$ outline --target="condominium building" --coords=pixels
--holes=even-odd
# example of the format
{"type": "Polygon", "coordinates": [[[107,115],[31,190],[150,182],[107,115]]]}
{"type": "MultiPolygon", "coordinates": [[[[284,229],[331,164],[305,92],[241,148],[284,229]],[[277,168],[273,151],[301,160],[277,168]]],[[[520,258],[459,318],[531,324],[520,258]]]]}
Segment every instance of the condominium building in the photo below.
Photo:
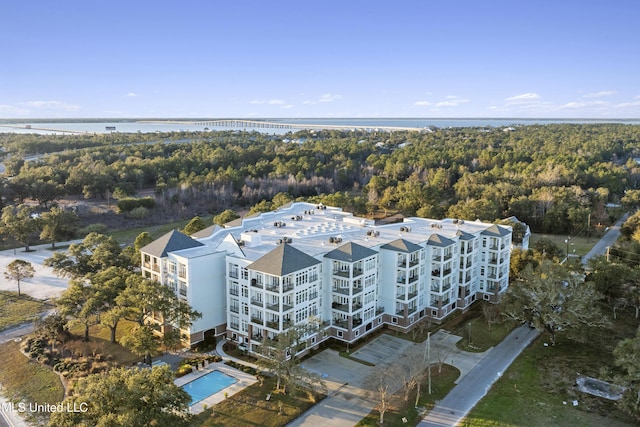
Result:
{"type": "Polygon", "coordinates": [[[303,352],[330,338],[351,343],[385,325],[403,331],[409,330],[422,320],[441,321],[455,310],[466,310],[476,300],[496,301],[507,290],[512,230],[509,226],[452,219],[436,220],[412,217],[395,224],[375,225],[373,220],[357,217],[338,208],[306,203],[293,203],[274,211],[238,220],[223,227],[214,227],[189,238],[175,230],[141,249],[143,274],[170,286],[196,310],[204,314],[186,333],[192,344],[203,339],[206,333],[226,337],[252,353],[267,339],[275,339],[290,328],[313,324],[304,333],[298,351],[303,352]]]}

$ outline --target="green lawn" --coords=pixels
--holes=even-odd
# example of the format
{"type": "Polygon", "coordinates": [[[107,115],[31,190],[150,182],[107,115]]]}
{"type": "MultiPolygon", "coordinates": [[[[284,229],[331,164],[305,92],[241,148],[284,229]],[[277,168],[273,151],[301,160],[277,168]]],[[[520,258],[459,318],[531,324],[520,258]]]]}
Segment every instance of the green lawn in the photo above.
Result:
{"type": "Polygon", "coordinates": [[[457,335],[462,336],[462,340],[457,343],[458,348],[465,351],[474,352],[483,352],[500,343],[513,329],[517,324],[509,321],[505,321],[496,324],[488,325],[483,317],[477,317],[472,319],[465,324],[460,326],[458,330],[453,332],[457,335]]]}
{"type": "MultiPolygon", "coordinates": [[[[106,234],[113,237],[118,243],[126,245],[131,245],[139,234],[146,231],[150,233],[152,238],[157,239],[171,230],[184,228],[190,219],[186,220],[183,220],[160,225],[133,228],[124,230],[108,231],[106,234]]],[[[211,217],[203,217],[204,222],[212,225],[211,217]]]]}
{"type": "Polygon", "coordinates": [[[559,333],[557,346],[548,347],[543,344],[548,341],[548,336],[544,334],[531,344],[494,385],[485,398],[479,402],[463,425],[467,427],[486,426],[524,426],[529,427],[566,426],[630,426],[634,424],[624,413],[617,408],[614,402],[580,392],[574,386],[578,373],[609,381],[616,373],[612,365],[612,351],[619,340],[634,335],[638,325],[633,317],[633,313],[629,309],[610,328],[602,329],[593,329],[586,331],[586,342],[582,343],[570,340],[559,333]],[[579,401],[577,407],[572,404],[573,400],[579,401]]]}
{"type": "Polygon", "coordinates": [[[3,393],[6,397],[15,402],[23,400],[37,404],[43,404],[47,403],[54,404],[60,402],[64,396],[64,390],[59,376],[47,367],[30,360],[19,351],[19,343],[11,341],[0,346],[0,383],[3,387],[3,393]]]}
{"type": "Polygon", "coordinates": [[[295,395],[291,393],[283,394],[274,392],[276,382],[276,378],[267,378],[262,386],[258,382],[208,409],[196,417],[195,424],[204,427],[232,426],[237,427],[277,427],[284,426],[302,414],[314,404],[306,395],[295,395]],[[268,402],[264,397],[271,392],[271,398],[268,402]]]}
{"type": "Polygon", "coordinates": [[[0,331],[8,328],[12,326],[31,321],[37,319],[42,312],[46,310],[46,304],[41,301],[32,298],[26,295],[18,296],[17,292],[0,291],[0,331]]]}
{"type": "Polygon", "coordinates": [[[587,254],[599,239],[600,235],[596,237],[592,236],[590,238],[579,236],[555,235],[533,233],[530,240],[529,247],[533,248],[536,242],[542,238],[547,238],[553,241],[557,247],[561,249],[561,254],[565,255],[567,251],[567,237],[570,237],[568,247],[569,254],[574,254],[578,256],[583,256],[587,254]]]}

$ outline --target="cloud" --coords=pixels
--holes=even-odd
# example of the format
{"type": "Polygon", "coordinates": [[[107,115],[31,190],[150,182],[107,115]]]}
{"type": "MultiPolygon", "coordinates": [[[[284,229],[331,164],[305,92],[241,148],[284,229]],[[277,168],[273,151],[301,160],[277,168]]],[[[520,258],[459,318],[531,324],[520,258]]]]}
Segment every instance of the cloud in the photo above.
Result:
{"type": "Polygon", "coordinates": [[[435,104],[436,107],[455,107],[463,103],[467,103],[471,101],[468,99],[462,99],[457,97],[457,96],[450,95],[446,97],[447,101],[442,101],[435,104]]]}
{"type": "Polygon", "coordinates": [[[40,110],[48,110],[59,111],[74,112],[80,110],[80,108],[78,105],[70,104],[58,101],[30,101],[19,104],[32,108],[40,110]]]}
{"type": "Polygon", "coordinates": [[[259,105],[284,105],[286,101],[279,99],[273,99],[269,100],[253,100],[249,101],[250,104],[259,105]]]}
{"type": "Polygon", "coordinates": [[[334,100],[338,100],[342,98],[343,97],[339,94],[326,93],[328,94],[323,94],[318,101],[319,102],[323,103],[328,102],[333,102],[334,100]]]}
{"type": "Polygon", "coordinates": [[[609,90],[607,91],[601,91],[593,93],[591,93],[583,95],[584,98],[595,98],[608,96],[612,95],[616,93],[616,91],[609,90]]]}
{"type": "Polygon", "coordinates": [[[529,103],[536,102],[542,98],[536,93],[525,93],[507,98],[505,100],[507,105],[511,105],[524,104],[529,103]]]}
{"type": "Polygon", "coordinates": [[[338,94],[327,93],[322,95],[317,99],[315,100],[305,100],[301,103],[304,105],[314,105],[320,103],[327,103],[342,99],[342,95],[338,94]]]}
{"type": "Polygon", "coordinates": [[[424,107],[424,106],[437,108],[442,107],[455,107],[461,104],[470,102],[470,99],[465,99],[452,95],[446,96],[444,101],[434,102],[423,100],[414,102],[414,106],[424,107]]]}
{"type": "Polygon", "coordinates": [[[141,95],[136,94],[138,93],[132,92],[128,92],[130,93],[127,93],[126,97],[137,97],[141,95]]]}
{"type": "Polygon", "coordinates": [[[580,101],[576,101],[572,102],[569,102],[563,105],[558,106],[557,108],[560,109],[576,109],[594,107],[608,105],[608,103],[604,101],[592,101],[588,102],[580,101]]]}

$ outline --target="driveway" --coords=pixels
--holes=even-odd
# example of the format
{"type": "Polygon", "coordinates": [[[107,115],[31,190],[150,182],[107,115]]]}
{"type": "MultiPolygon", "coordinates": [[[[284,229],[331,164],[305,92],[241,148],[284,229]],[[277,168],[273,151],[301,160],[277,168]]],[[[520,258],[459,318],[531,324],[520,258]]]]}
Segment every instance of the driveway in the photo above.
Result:
{"type": "MultiPolygon", "coordinates": [[[[370,366],[342,357],[335,350],[326,350],[304,361],[302,366],[309,371],[318,374],[324,381],[328,389],[329,396],[287,426],[351,427],[368,415],[375,405],[375,387],[378,373],[410,353],[416,353],[422,356],[426,354],[426,342],[418,344],[387,334],[383,334],[354,352],[353,357],[376,365],[370,366]]],[[[432,363],[437,363],[440,357],[446,363],[455,365],[461,372],[460,380],[492,350],[482,353],[468,353],[457,348],[455,343],[462,338],[440,330],[430,338],[430,351],[432,363]]],[[[398,377],[396,382],[390,385],[389,391],[393,393],[401,388],[401,381],[398,377]]]]}

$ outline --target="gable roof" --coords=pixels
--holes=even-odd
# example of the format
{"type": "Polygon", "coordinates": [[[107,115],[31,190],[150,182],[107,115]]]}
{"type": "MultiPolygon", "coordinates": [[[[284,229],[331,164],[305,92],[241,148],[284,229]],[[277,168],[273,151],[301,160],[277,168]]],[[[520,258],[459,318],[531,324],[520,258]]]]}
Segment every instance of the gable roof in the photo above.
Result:
{"type": "Polygon", "coordinates": [[[297,249],[290,245],[285,243],[280,245],[248,266],[247,268],[276,276],[284,276],[300,270],[308,268],[320,263],[317,259],[297,249]]]}
{"type": "Polygon", "coordinates": [[[410,253],[415,252],[423,248],[418,245],[408,241],[404,239],[398,239],[381,246],[381,249],[385,249],[392,250],[398,252],[410,253]]]}
{"type": "Polygon", "coordinates": [[[466,241],[467,240],[472,240],[476,237],[475,236],[471,234],[461,230],[456,231],[456,235],[460,237],[460,240],[466,241]]]}
{"type": "Polygon", "coordinates": [[[203,244],[176,230],[172,230],[139,250],[150,255],[162,258],[167,256],[167,253],[185,249],[203,246],[203,244]]]}
{"type": "Polygon", "coordinates": [[[214,233],[223,228],[216,224],[209,226],[204,229],[197,232],[191,234],[192,239],[193,238],[204,238],[209,237],[214,233]]]}
{"type": "Polygon", "coordinates": [[[454,244],[454,241],[438,234],[433,234],[431,235],[430,235],[427,241],[427,245],[434,246],[442,247],[446,247],[451,245],[454,244]]]}
{"type": "Polygon", "coordinates": [[[324,255],[325,258],[348,262],[353,262],[375,255],[377,252],[373,250],[357,244],[352,242],[349,242],[331,251],[324,255]]]}
{"type": "Polygon", "coordinates": [[[510,234],[510,232],[507,228],[498,226],[499,225],[494,224],[493,225],[484,230],[481,234],[483,235],[487,235],[499,237],[502,237],[510,234]]]}

